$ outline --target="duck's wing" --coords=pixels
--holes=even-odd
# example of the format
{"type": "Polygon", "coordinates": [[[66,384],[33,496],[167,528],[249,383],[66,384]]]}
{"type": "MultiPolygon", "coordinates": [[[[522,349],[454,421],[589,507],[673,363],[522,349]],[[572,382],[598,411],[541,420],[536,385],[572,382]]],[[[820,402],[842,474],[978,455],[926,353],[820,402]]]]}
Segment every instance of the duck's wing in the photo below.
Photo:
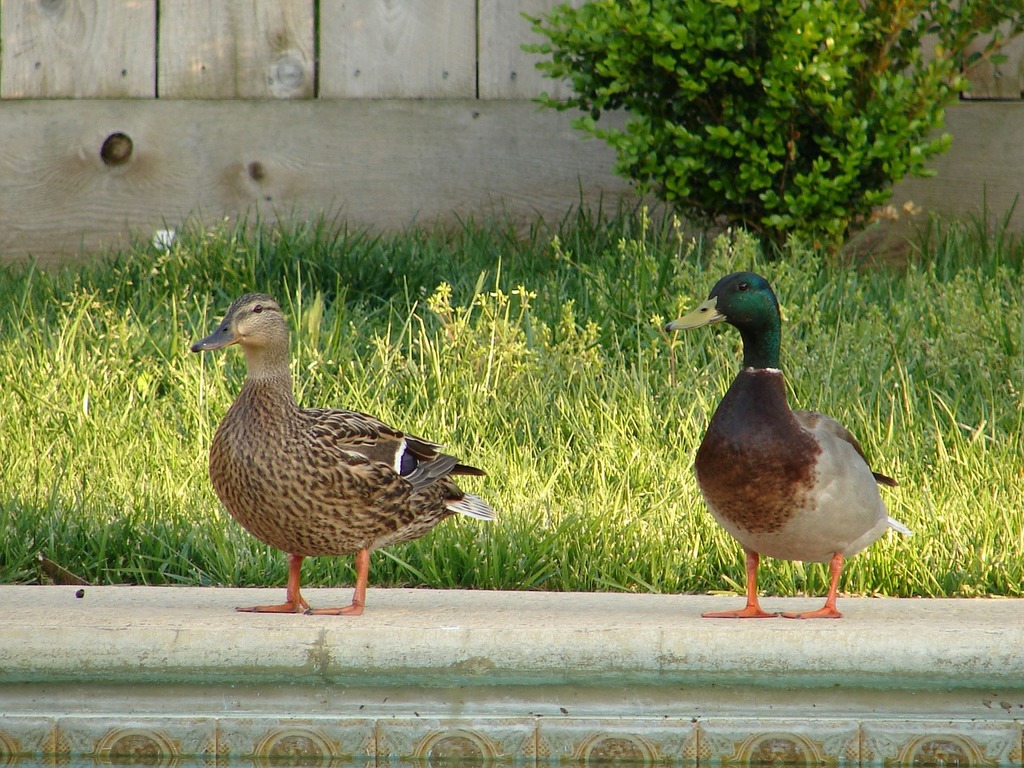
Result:
{"type": "MultiPolygon", "coordinates": [[[[801,426],[811,432],[827,433],[851,445],[867,466],[867,460],[859,443],[849,430],[833,418],[813,411],[793,411],[794,415],[801,426]]],[[[878,484],[893,487],[898,486],[898,481],[886,475],[872,471],[868,468],[878,484]]],[[[886,515],[886,521],[888,526],[905,535],[912,535],[911,530],[901,523],[890,516],[886,515]]]]}
{"type": "Polygon", "coordinates": [[[335,409],[304,409],[309,437],[318,445],[358,458],[360,463],[367,461],[386,465],[416,490],[427,487],[439,479],[453,474],[484,475],[482,470],[459,463],[456,458],[440,452],[442,445],[425,439],[406,434],[367,414],[355,411],[335,409]]]}
{"type": "MultiPolygon", "coordinates": [[[[850,444],[867,465],[867,459],[860,444],[849,430],[835,419],[820,413],[811,411],[798,410],[793,413],[801,427],[811,432],[823,431],[850,444]]],[[[900,485],[895,479],[884,474],[872,471],[873,476],[878,484],[893,487],[900,485]]]]}

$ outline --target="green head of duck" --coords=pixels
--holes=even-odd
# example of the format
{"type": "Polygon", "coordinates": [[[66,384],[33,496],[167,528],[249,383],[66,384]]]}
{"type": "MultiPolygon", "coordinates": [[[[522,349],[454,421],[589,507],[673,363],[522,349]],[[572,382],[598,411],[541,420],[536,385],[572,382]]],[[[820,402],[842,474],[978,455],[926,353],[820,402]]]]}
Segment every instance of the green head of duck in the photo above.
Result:
{"type": "Polygon", "coordinates": [[[697,328],[722,321],[729,323],[739,330],[744,344],[744,356],[743,367],[748,368],[778,368],[781,342],[781,320],[778,301],[768,281],[760,275],[750,272],[737,272],[724,277],[715,284],[706,300],[688,314],[667,324],[666,331],[672,331],[697,328]]]}

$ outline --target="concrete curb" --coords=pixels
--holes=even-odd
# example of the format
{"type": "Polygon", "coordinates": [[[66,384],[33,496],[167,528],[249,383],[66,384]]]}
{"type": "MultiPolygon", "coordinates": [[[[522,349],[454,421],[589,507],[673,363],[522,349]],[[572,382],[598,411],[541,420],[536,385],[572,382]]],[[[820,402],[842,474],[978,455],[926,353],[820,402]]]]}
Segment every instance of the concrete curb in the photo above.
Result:
{"type": "MultiPolygon", "coordinates": [[[[234,606],[281,601],[284,590],[107,587],[62,587],[0,586],[0,765],[176,765],[191,759],[204,766],[271,765],[447,765],[594,766],[611,762],[650,766],[840,765],[849,768],[933,765],[1024,768],[1024,600],[841,600],[842,621],[703,620],[699,613],[738,604],[738,597],[371,590],[363,617],[240,614],[234,606]]],[[[315,606],[346,605],[351,590],[309,590],[303,594],[315,606]]],[[[821,600],[766,599],[767,610],[794,610],[817,606],[821,600]]]]}
{"type": "MultiPolygon", "coordinates": [[[[1024,690],[1024,600],[980,600],[840,599],[843,620],[706,620],[699,613],[737,604],[739,597],[371,589],[363,617],[242,614],[234,606],[282,600],[283,590],[128,587],[88,587],[79,599],[76,587],[0,586],[0,683],[46,680],[126,682],[215,680],[341,682],[492,685],[509,684],[701,683],[811,687],[836,685],[912,689],[999,687],[1024,690]]],[[[350,590],[311,589],[304,593],[313,606],[343,605],[351,599],[350,590]]],[[[764,599],[767,610],[796,610],[816,606],[820,599],[764,599]]]]}

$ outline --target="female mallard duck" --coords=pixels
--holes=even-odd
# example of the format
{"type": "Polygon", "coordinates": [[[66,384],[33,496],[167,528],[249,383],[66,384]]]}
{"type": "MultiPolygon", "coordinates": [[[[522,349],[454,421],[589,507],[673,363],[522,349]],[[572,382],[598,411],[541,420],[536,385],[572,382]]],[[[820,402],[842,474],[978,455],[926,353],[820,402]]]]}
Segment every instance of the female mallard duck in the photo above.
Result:
{"type": "Polygon", "coordinates": [[[373,417],[355,411],[299,408],[294,399],[289,368],[289,331],[279,303],[266,294],[250,293],[235,300],[215,332],[191,346],[193,353],[239,344],[247,357],[248,375],[240,392],[217,429],[210,450],[209,473],[215,492],[230,514],[257,539],[290,554],[286,603],[237,609],[244,611],[358,615],[363,613],[371,550],[419,537],[456,512],[483,520],[494,519],[493,509],[479,497],[462,492],[451,479],[452,475],[483,475],[484,471],[458,463],[456,458],[439,452],[438,444],[397,431],[373,417]],[[356,583],[352,605],[311,611],[300,593],[300,568],[304,557],[355,553],[356,583]]]}
{"type": "Polygon", "coordinates": [[[714,414],[696,456],[695,467],[699,487],[713,516],[742,546],[746,554],[747,604],[742,610],[704,614],[716,618],[749,618],[775,616],[760,609],[757,593],[757,573],[760,555],[789,560],[830,562],[831,579],[827,600],[820,610],[784,615],[790,618],[839,618],[836,596],[844,559],[869,546],[890,527],[909,535],[909,529],[889,517],[876,485],[898,485],[894,479],[872,472],[855,437],[838,422],[819,413],[789,409],[783,376],[779,368],[781,322],[778,302],[768,282],[756,273],[742,272],[725,276],[714,286],[707,300],[687,315],[666,325],[666,330],[692,329],[724,320],[741,331],[744,354],[743,365],[714,414]]]}

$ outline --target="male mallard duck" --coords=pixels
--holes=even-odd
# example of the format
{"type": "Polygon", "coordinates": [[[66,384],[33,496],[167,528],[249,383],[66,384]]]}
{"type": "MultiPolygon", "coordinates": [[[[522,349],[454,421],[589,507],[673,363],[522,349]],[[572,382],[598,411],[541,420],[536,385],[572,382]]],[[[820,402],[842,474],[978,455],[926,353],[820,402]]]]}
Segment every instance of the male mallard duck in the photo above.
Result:
{"type": "Polygon", "coordinates": [[[353,411],[299,408],[294,399],[289,368],[289,331],[279,303],[269,295],[252,292],[235,300],[215,332],[191,346],[193,353],[239,344],[247,357],[248,373],[243,387],[217,429],[210,450],[209,473],[215,492],[230,514],[257,539],[290,554],[286,603],[237,609],[244,611],[359,615],[363,612],[371,551],[380,547],[418,538],[454,512],[487,521],[495,517],[492,508],[479,497],[461,492],[450,476],[486,474],[438,451],[441,445],[403,433],[366,414],[353,411]],[[348,607],[311,610],[300,594],[300,568],[304,557],[355,553],[356,579],[354,598],[348,607]]]}
{"type": "Polygon", "coordinates": [[[831,578],[827,600],[820,610],[784,615],[790,618],[840,618],[835,601],[844,559],[869,546],[890,527],[909,535],[911,531],[888,515],[876,485],[898,485],[894,479],[872,472],[855,437],[835,419],[811,411],[792,411],[787,402],[783,376],[779,368],[781,322],[778,302],[768,282],[756,273],[742,272],[723,277],[695,310],[665,326],[668,331],[696,328],[725,320],[740,331],[744,350],[743,365],[715,412],[696,455],[695,468],[699,486],[712,515],[742,546],[746,554],[747,604],[742,610],[704,614],[716,618],[747,618],[775,616],[760,609],[757,593],[757,573],[760,555],[789,560],[829,562],[831,578]]]}

